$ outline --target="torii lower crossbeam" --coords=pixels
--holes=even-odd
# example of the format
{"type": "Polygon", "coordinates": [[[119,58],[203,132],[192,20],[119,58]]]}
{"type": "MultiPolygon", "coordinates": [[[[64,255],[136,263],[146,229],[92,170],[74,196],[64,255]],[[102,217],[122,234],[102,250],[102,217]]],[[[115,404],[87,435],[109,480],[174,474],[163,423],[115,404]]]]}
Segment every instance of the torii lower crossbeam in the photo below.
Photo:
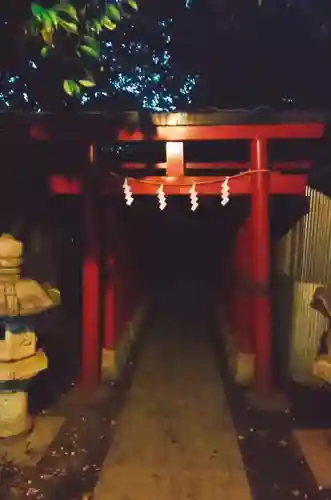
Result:
{"type": "MultiPolygon", "coordinates": [[[[157,176],[144,177],[143,181],[134,179],[130,179],[130,186],[131,190],[134,195],[155,195],[157,190],[160,185],[164,185],[164,191],[166,195],[184,195],[188,197],[191,186],[195,183],[197,192],[201,195],[220,196],[221,190],[221,186],[225,177],[194,177],[186,176],[182,178],[173,178],[157,176]]],[[[282,174],[278,172],[270,172],[269,177],[270,180],[269,195],[303,195],[307,184],[307,174],[282,174]]],[[[82,193],[82,181],[78,178],[68,178],[62,175],[53,175],[50,179],[50,186],[53,193],[60,195],[78,195],[82,193]]],[[[253,195],[252,179],[255,173],[247,173],[247,175],[231,179],[231,196],[236,195],[253,195]]],[[[104,180],[101,194],[118,195],[122,195],[122,186],[117,180],[110,176],[104,180]]]]}

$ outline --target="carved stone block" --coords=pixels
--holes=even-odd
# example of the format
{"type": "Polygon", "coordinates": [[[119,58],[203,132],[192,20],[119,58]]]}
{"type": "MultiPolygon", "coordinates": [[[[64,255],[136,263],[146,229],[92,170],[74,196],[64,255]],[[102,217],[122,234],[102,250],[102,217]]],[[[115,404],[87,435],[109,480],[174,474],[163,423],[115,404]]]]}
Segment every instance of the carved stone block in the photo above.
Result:
{"type": "Polygon", "coordinates": [[[27,331],[23,333],[19,334],[13,334],[11,331],[7,330],[5,332],[5,339],[0,341],[0,362],[3,361],[17,360],[29,357],[33,355],[36,351],[36,336],[35,332],[31,331],[27,331]]]}
{"type": "Polygon", "coordinates": [[[9,362],[0,362],[0,381],[24,380],[32,378],[36,375],[41,371],[46,369],[48,365],[47,357],[44,352],[38,351],[32,356],[28,358],[18,360],[9,362]]]}

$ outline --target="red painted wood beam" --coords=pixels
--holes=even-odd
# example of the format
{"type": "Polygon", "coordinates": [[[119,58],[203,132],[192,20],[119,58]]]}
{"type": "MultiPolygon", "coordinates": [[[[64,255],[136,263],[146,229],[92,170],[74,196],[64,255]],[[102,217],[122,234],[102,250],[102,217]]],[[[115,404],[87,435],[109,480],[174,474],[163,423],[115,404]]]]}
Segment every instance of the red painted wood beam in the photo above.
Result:
{"type": "MultiPolygon", "coordinates": [[[[194,140],[198,141],[207,140],[251,140],[256,138],[267,139],[307,139],[322,138],[324,131],[324,123],[301,123],[297,124],[269,124],[221,125],[156,126],[154,135],[151,138],[150,133],[144,134],[140,129],[133,132],[123,129],[117,132],[117,140],[126,142],[151,140],[156,141],[181,141],[194,140]]],[[[30,138],[35,140],[46,141],[56,138],[47,124],[34,124],[30,126],[30,138]]],[[[109,128],[109,137],[112,137],[113,130],[109,128]]]]}
{"type": "MultiPolygon", "coordinates": [[[[304,174],[284,174],[276,172],[271,172],[269,179],[269,193],[273,195],[304,195],[308,181],[308,175],[304,174]]],[[[252,182],[254,182],[254,177],[255,173],[251,175],[252,182]]]]}
{"type": "Polygon", "coordinates": [[[77,195],[81,194],[82,190],[82,181],[79,177],[73,178],[69,178],[63,175],[57,174],[53,174],[49,179],[49,185],[50,189],[53,194],[66,195],[77,195]]]}
{"type": "MultiPolygon", "coordinates": [[[[159,185],[163,184],[166,195],[189,195],[189,191],[192,185],[196,182],[196,190],[201,195],[214,195],[219,196],[224,177],[188,177],[186,176],[181,179],[175,178],[150,176],[143,178],[145,182],[141,182],[137,180],[131,179],[128,181],[134,195],[155,195],[159,185]],[[205,184],[199,184],[199,182],[208,182],[205,184]]],[[[307,183],[307,174],[282,174],[278,172],[270,172],[270,194],[279,195],[285,194],[298,195],[304,194],[307,183]]],[[[62,175],[53,175],[50,179],[50,189],[53,194],[62,195],[80,195],[82,188],[82,181],[78,178],[68,178],[62,175]]],[[[230,188],[232,196],[248,194],[252,193],[251,180],[255,174],[248,174],[243,176],[234,178],[230,180],[230,188]]],[[[121,187],[118,181],[113,178],[109,178],[104,184],[104,194],[111,194],[120,195],[121,191],[121,187]]]]}
{"type": "MultiPolygon", "coordinates": [[[[221,162],[184,162],[185,169],[189,169],[202,170],[206,169],[211,170],[220,170],[224,169],[233,170],[247,170],[251,168],[251,162],[221,162]]],[[[310,169],[312,165],[311,162],[303,160],[297,160],[299,161],[285,162],[277,162],[271,163],[270,168],[273,170],[290,170],[295,169],[306,170],[310,169]]],[[[144,170],[149,165],[142,162],[125,162],[120,165],[123,170],[144,170]]],[[[152,165],[154,169],[167,169],[167,163],[157,163],[152,165]]]]}
{"type": "MultiPolygon", "coordinates": [[[[182,178],[156,177],[153,176],[149,177],[144,177],[144,183],[138,180],[132,179],[129,180],[129,184],[133,194],[138,195],[156,195],[159,185],[163,184],[165,194],[170,195],[188,195],[193,184],[196,184],[196,189],[199,195],[221,195],[221,185],[224,181],[224,177],[210,177],[204,178],[192,176],[190,177],[186,176],[182,178]],[[205,184],[198,184],[201,182],[205,182],[205,184]]],[[[249,175],[244,176],[231,179],[231,184],[230,188],[233,195],[246,194],[250,192],[251,188],[249,175]]]]}
{"type": "MultiPolygon", "coordinates": [[[[193,184],[201,182],[201,177],[191,177],[175,178],[150,176],[152,177],[143,177],[143,182],[133,179],[129,179],[129,184],[133,194],[138,195],[156,195],[159,185],[163,184],[166,195],[190,195],[189,191],[193,184]]],[[[81,193],[81,183],[80,179],[71,179],[67,180],[65,176],[57,175],[53,175],[50,179],[50,185],[51,191],[55,194],[67,194],[76,195],[81,193]]],[[[202,195],[220,195],[221,185],[225,177],[206,177],[208,184],[201,184],[196,186],[197,192],[202,195]]],[[[239,177],[231,180],[231,194],[235,195],[250,193],[250,175],[239,177]]],[[[117,181],[112,178],[110,178],[108,184],[104,185],[104,194],[119,193],[120,186],[117,181]]]]}
{"type": "Polygon", "coordinates": [[[307,139],[322,138],[324,131],[324,124],[317,123],[297,124],[252,125],[219,125],[165,126],[159,126],[155,127],[155,132],[152,137],[148,136],[141,130],[130,132],[126,130],[122,130],[118,132],[118,140],[128,142],[144,141],[148,140],[159,141],[188,141],[192,140],[196,141],[211,140],[252,140],[256,138],[265,139],[307,139]]]}

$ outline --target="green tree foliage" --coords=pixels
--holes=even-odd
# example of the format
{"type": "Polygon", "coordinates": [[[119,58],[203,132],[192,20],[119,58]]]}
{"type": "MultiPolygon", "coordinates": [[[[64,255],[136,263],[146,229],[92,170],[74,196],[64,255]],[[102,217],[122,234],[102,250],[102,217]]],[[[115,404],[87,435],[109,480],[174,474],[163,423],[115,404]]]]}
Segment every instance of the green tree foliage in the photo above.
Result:
{"type": "Polygon", "coordinates": [[[42,57],[57,56],[70,63],[70,75],[66,75],[63,84],[64,91],[69,95],[73,96],[81,93],[82,88],[87,88],[95,86],[95,81],[90,60],[99,61],[101,52],[100,38],[104,30],[114,31],[123,18],[130,18],[133,11],[138,11],[138,5],[135,0],[122,0],[115,4],[105,4],[102,8],[98,5],[86,4],[79,8],[72,3],[62,2],[49,7],[44,7],[36,3],[31,4],[32,15],[27,24],[25,30],[26,35],[35,39],[40,47],[40,53],[42,57]]]}

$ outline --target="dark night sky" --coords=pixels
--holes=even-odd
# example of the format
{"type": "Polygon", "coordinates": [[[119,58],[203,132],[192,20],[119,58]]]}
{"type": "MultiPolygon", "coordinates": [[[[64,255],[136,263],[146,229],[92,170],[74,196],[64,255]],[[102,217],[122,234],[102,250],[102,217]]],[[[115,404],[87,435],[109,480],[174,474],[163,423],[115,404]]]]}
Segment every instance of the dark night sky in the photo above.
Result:
{"type": "MultiPolygon", "coordinates": [[[[177,67],[184,74],[192,71],[201,75],[194,97],[194,105],[199,108],[211,106],[230,108],[251,108],[257,106],[285,107],[291,105],[297,108],[330,106],[331,85],[329,29],[331,25],[331,8],[327,2],[291,2],[302,6],[296,10],[280,8],[282,2],[277,2],[276,9],[273,0],[264,0],[262,9],[258,8],[258,0],[248,0],[244,2],[237,0],[192,0],[190,10],[184,9],[185,1],[171,0],[161,3],[154,0],[141,0],[141,13],[139,18],[140,32],[151,47],[157,42],[154,29],[158,18],[173,17],[171,50],[177,67]],[[309,18],[303,8],[314,7],[309,18]]],[[[30,2],[24,0],[17,9],[17,3],[3,2],[0,11],[1,20],[10,20],[0,31],[0,41],[3,48],[0,55],[0,68],[15,71],[26,55],[15,37],[19,32],[22,22],[27,16],[30,2]]],[[[48,79],[40,76],[44,87],[48,79]]]]}

